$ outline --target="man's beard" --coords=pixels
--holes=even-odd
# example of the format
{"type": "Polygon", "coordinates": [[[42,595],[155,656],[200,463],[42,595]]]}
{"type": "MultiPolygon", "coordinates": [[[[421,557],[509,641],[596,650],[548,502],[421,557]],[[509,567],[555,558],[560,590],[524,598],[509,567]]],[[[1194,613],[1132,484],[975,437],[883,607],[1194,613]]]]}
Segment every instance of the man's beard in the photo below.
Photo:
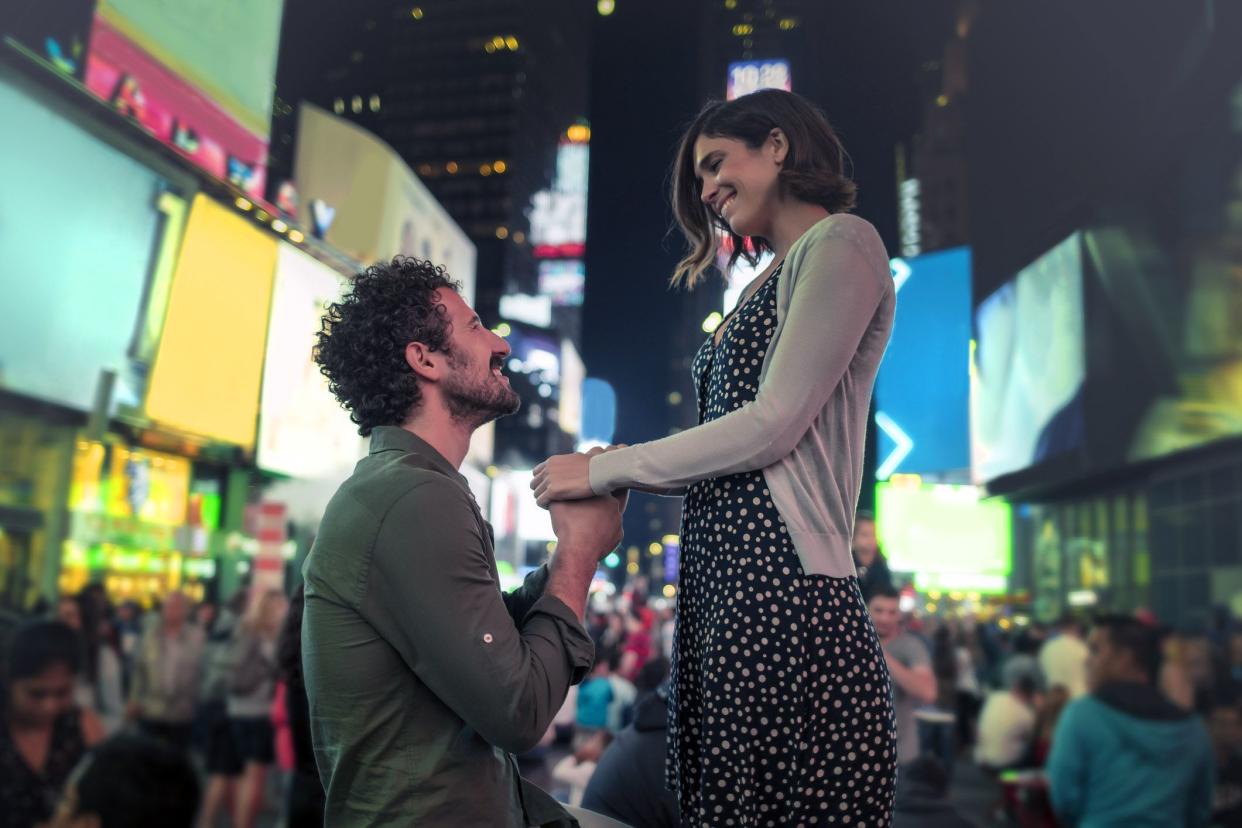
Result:
{"type": "Polygon", "coordinates": [[[443,396],[451,417],[473,429],[500,418],[518,412],[521,403],[517,393],[505,382],[490,372],[482,379],[476,376],[477,365],[468,358],[455,351],[448,351],[447,356],[449,365],[453,370],[443,382],[443,396]]]}

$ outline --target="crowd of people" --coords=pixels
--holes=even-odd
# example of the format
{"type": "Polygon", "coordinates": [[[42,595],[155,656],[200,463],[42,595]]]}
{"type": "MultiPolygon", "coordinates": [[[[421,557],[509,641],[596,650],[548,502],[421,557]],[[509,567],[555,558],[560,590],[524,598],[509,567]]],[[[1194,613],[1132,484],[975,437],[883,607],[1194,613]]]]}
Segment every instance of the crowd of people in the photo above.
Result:
{"type": "Polygon", "coordinates": [[[0,700],[0,828],[30,828],[37,825],[162,826],[254,828],[263,810],[276,810],[287,827],[323,825],[322,792],[315,769],[300,656],[301,592],[290,601],[281,590],[241,589],[227,605],[193,604],[182,592],[169,592],[150,613],[129,602],[114,607],[101,585],[93,585],[45,610],[39,609],[2,631],[4,656],[0,700]],[[269,771],[281,772],[281,802],[269,802],[269,771]],[[82,814],[95,814],[94,823],[75,822],[82,814]]]}
{"type": "MultiPolygon", "coordinates": [[[[866,584],[868,607],[889,668],[897,720],[900,768],[895,825],[972,825],[950,805],[948,791],[963,762],[972,764],[997,784],[997,822],[1033,826],[1123,824],[1139,813],[1151,824],[1201,826],[1242,824],[1242,626],[1223,613],[1210,630],[1164,630],[1149,613],[1088,619],[1067,615],[1054,625],[921,617],[905,612],[887,569],[866,584]]],[[[84,814],[95,814],[99,825],[253,826],[265,809],[291,827],[323,824],[323,791],[315,763],[300,662],[301,592],[242,590],[226,605],[197,604],[175,591],[145,615],[133,604],[112,605],[101,587],[93,585],[6,631],[0,745],[0,828],[72,824],[84,814]],[[281,785],[268,785],[273,768],[281,774],[281,785]]],[[[670,658],[674,638],[673,606],[649,600],[649,584],[641,577],[612,598],[596,594],[586,617],[596,656],[590,673],[570,694],[539,747],[520,758],[524,770],[546,775],[557,798],[635,826],[679,826],[677,801],[665,786],[670,658]]],[[[884,565],[877,552],[867,569],[884,565]]]]}

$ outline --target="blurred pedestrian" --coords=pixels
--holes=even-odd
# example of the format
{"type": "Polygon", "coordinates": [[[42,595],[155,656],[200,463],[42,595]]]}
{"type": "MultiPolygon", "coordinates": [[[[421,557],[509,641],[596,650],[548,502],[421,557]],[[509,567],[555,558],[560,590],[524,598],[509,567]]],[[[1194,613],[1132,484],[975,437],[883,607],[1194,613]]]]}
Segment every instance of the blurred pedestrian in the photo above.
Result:
{"type": "Polygon", "coordinates": [[[633,722],[619,733],[601,756],[583,795],[581,806],[638,828],[678,828],[681,824],[676,796],[665,785],[669,715],[667,686],[662,686],[637,703],[633,722]]]}
{"type": "Polygon", "coordinates": [[[1039,652],[1039,662],[1046,686],[1061,685],[1067,689],[1072,700],[1087,692],[1087,671],[1088,649],[1083,640],[1082,623],[1073,615],[1065,614],[1058,624],[1059,634],[1044,643],[1039,652]]]}
{"type": "Polygon", "coordinates": [[[956,651],[957,673],[955,692],[955,705],[957,720],[957,742],[960,748],[972,745],[975,740],[975,727],[983,701],[983,696],[979,679],[982,655],[978,641],[977,624],[972,621],[964,621],[956,630],[956,651]]]}
{"type": "Polygon", "coordinates": [[[239,755],[227,706],[230,679],[232,675],[233,637],[247,606],[247,590],[242,586],[228,601],[207,631],[204,652],[198,721],[207,780],[200,820],[200,828],[215,828],[219,813],[231,814],[236,805],[236,787],[244,766],[239,755]]]}
{"type": "Polygon", "coordinates": [[[79,633],[83,647],[82,669],[75,684],[75,701],[80,708],[94,710],[109,735],[122,725],[125,716],[124,671],[120,654],[111,637],[108,621],[102,614],[98,600],[92,593],[83,592],[77,596],[62,596],[58,604],[58,618],[79,633]]]}
{"type": "Polygon", "coordinates": [[[1091,635],[1088,675],[1090,693],[1071,702],[1062,713],[1055,732],[1047,769],[1052,803],[1059,819],[1066,824],[1087,826],[1124,825],[1182,826],[1193,828],[1210,825],[1215,770],[1209,737],[1201,719],[1171,703],[1155,686],[1159,655],[1157,633],[1131,617],[1113,616],[1100,619],[1091,635]]]}
{"type": "Polygon", "coordinates": [[[957,701],[958,663],[956,643],[951,627],[946,623],[940,625],[932,635],[932,669],[936,682],[936,695],[929,710],[919,719],[920,749],[922,753],[934,756],[938,759],[945,773],[952,779],[957,749],[957,701]]]}
{"type": "Polygon", "coordinates": [[[158,615],[149,619],[137,652],[130,695],[128,715],[148,735],[165,740],[176,748],[185,750],[189,748],[200,688],[204,632],[189,621],[190,602],[183,593],[175,591],[166,596],[158,615]]]}
{"type": "Polygon", "coordinates": [[[1031,756],[1032,764],[1042,767],[1046,762],[1051,752],[1053,740],[1060,717],[1070,700],[1068,692],[1062,685],[1054,685],[1038,698],[1036,706],[1036,719],[1034,743],[1031,756]]]}
{"type": "Polygon", "coordinates": [[[1012,676],[1009,688],[990,692],[980,715],[974,758],[979,765],[995,771],[999,771],[1020,766],[1029,755],[1037,725],[1035,677],[1031,674],[1019,672],[1012,676]]]}
{"type": "Polygon", "coordinates": [[[199,786],[197,775],[186,754],[163,741],[143,736],[125,734],[112,737],[90,750],[74,769],[63,790],[58,808],[47,828],[191,828],[199,802],[199,786]]]}
{"type": "Polygon", "coordinates": [[[292,767],[285,807],[285,828],[321,828],[324,823],[324,809],[325,795],[318,773],[314,755],[308,701],[302,667],[301,629],[305,599],[304,586],[300,585],[290,600],[289,609],[278,642],[278,659],[283,691],[284,711],[292,755],[292,767]]]}
{"type": "Polygon", "coordinates": [[[921,640],[902,630],[899,606],[899,593],[892,586],[880,586],[873,591],[868,605],[868,609],[882,648],[892,683],[893,703],[897,733],[896,758],[899,766],[915,760],[921,753],[918,723],[915,713],[918,707],[932,703],[936,698],[937,684],[931,665],[931,657],[921,640]]]}
{"type": "Polygon", "coordinates": [[[253,828],[263,807],[267,773],[275,759],[274,730],[269,716],[278,674],[277,645],[288,607],[286,599],[279,590],[266,590],[253,596],[249,611],[235,632],[227,706],[238,756],[243,764],[242,775],[237,787],[234,811],[234,828],[253,828]]]}
{"type": "Polygon", "coordinates": [[[17,627],[10,635],[0,688],[0,828],[31,828],[51,817],[61,789],[86,749],[104,739],[104,728],[92,710],[78,708],[74,701],[75,680],[81,668],[82,646],[80,635],[61,621],[29,621],[17,627]]]}
{"type": "Polygon", "coordinates": [[[642,668],[652,657],[653,645],[648,624],[642,608],[631,606],[624,616],[625,630],[624,642],[621,648],[621,656],[617,670],[618,674],[630,683],[634,682],[642,668]]]}
{"type": "Polygon", "coordinates": [[[879,547],[874,514],[868,511],[860,510],[855,519],[851,548],[860,589],[866,601],[876,589],[894,587],[891,571],[885,556],[879,547]]]}
{"type": "Polygon", "coordinates": [[[613,739],[613,734],[605,729],[593,733],[574,753],[563,758],[552,768],[552,778],[569,788],[568,803],[574,806],[581,806],[585,790],[595,772],[598,761],[613,739]]]}
{"type": "Polygon", "coordinates": [[[1227,826],[1242,825],[1242,697],[1235,697],[1229,701],[1218,705],[1212,712],[1208,722],[1216,766],[1216,778],[1213,807],[1212,825],[1227,826]]]}

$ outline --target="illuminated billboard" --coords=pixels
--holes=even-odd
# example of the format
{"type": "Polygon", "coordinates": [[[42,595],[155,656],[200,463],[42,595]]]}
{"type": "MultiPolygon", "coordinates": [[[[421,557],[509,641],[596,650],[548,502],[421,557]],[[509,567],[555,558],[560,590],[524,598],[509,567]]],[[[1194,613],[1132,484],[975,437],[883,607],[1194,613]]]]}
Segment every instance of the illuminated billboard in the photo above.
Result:
{"type": "Polygon", "coordinates": [[[1076,232],[1021,271],[1009,282],[982,302],[976,311],[971,400],[972,464],[976,482],[986,482],[1006,474],[1018,472],[1085,447],[1083,388],[1086,374],[1082,236],[1076,232]]]}
{"type": "Polygon", "coordinates": [[[172,428],[249,449],[254,445],[264,354],[278,241],[235,212],[199,194],[194,200],[173,279],[163,335],[151,375],[145,409],[150,418],[172,428]]]}
{"type": "Polygon", "coordinates": [[[345,280],[334,270],[289,244],[279,245],[263,375],[257,464],[266,470],[295,477],[316,478],[348,472],[364,453],[364,443],[348,414],[335,399],[312,356],[326,303],[338,301],[345,280]]]}
{"type": "Polygon", "coordinates": [[[971,260],[969,248],[958,248],[907,259],[893,259],[891,263],[897,295],[896,312],[892,335],[877,377],[875,393],[878,436],[877,479],[883,480],[895,473],[942,474],[967,471],[970,466],[969,421],[969,377],[971,322],[971,260]]]}
{"type": "Polygon", "coordinates": [[[136,392],[130,386],[130,347],[143,320],[144,293],[160,256],[165,220],[161,205],[176,200],[158,175],[89,134],[8,82],[0,80],[0,108],[11,126],[0,130],[0,267],[5,289],[0,305],[0,388],[82,410],[92,408],[101,368],[118,372],[115,400],[136,392]]]}
{"type": "Polygon", "coordinates": [[[253,197],[262,197],[265,186],[274,79],[283,3],[276,0],[261,3],[224,0],[213,2],[154,3],[149,0],[100,0],[95,13],[85,71],[86,86],[121,114],[134,120],[162,141],[172,145],[210,173],[230,181],[253,197]]]}
{"type": "Polygon", "coordinates": [[[432,261],[446,269],[450,277],[463,284],[463,297],[473,305],[477,251],[474,244],[391,147],[361,127],[304,102],[300,110],[295,179],[300,197],[301,220],[307,227],[327,223],[324,239],[361,261],[387,260],[398,254],[432,261]]]}
{"type": "Polygon", "coordinates": [[[922,590],[966,590],[991,593],[1006,593],[1012,561],[1011,506],[998,500],[981,500],[981,489],[971,486],[933,485],[921,483],[917,477],[900,477],[877,485],[876,506],[877,534],[892,571],[913,574],[916,587],[922,590]]]}
{"type": "Polygon", "coordinates": [[[790,65],[788,61],[780,59],[734,62],[729,64],[726,99],[731,101],[760,90],[773,89],[792,91],[790,65]]]}
{"type": "Polygon", "coordinates": [[[583,305],[585,285],[585,264],[581,259],[558,260],[541,260],[538,264],[538,285],[540,294],[549,297],[554,307],[574,307],[583,305]]]}

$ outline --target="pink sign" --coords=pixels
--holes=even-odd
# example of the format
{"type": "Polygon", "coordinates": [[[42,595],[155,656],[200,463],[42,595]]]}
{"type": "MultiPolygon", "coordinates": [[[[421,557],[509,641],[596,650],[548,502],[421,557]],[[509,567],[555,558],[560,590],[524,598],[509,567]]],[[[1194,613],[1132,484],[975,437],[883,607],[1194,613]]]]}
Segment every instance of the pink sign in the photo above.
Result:
{"type": "Polygon", "coordinates": [[[209,173],[231,182],[253,197],[262,198],[265,186],[268,144],[266,140],[242,126],[218,105],[192,85],[177,75],[97,15],[94,21],[85,77],[87,87],[125,116],[135,120],[160,140],[173,146],[209,173]]]}

